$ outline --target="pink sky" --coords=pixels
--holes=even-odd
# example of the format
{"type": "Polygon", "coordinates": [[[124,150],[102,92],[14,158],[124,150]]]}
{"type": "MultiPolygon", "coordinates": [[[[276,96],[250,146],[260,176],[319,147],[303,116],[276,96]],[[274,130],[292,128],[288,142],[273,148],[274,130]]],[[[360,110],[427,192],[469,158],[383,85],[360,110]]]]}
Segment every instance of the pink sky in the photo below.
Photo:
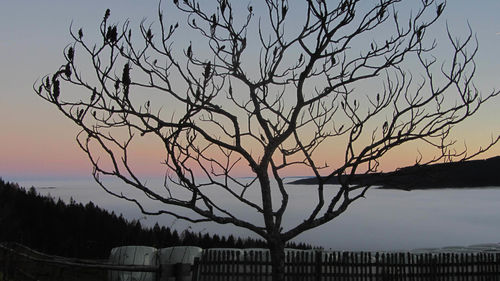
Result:
{"type": "MultiPolygon", "coordinates": [[[[62,61],[61,52],[69,41],[68,28],[72,19],[79,24],[85,26],[93,25],[107,7],[116,7],[116,15],[140,19],[155,12],[156,3],[143,5],[136,1],[108,1],[104,4],[99,1],[85,1],[69,4],[64,1],[49,0],[41,5],[36,1],[20,0],[22,1],[4,1],[0,6],[0,76],[0,177],[63,176],[84,176],[90,174],[91,168],[85,156],[79,149],[75,140],[77,129],[50,105],[43,102],[33,93],[32,86],[35,80],[57,68],[62,61]]],[[[479,67],[476,77],[480,88],[486,92],[495,87],[500,88],[498,73],[500,58],[497,53],[500,48],[500,19],[497,13],[500,9],[500,1],[483,1],[479,4],[473,1],[449,1],[447,11],[450,24],[463,22],[464,17],[468,18],[478,37],[480,49],[477,59],[479,67]]],[[[457,137],[460,143],[465,143],[473,151],[488,142],[492,134],[500,133],[500,99],[496,99],[485,107],[481,113],[457,128],[457,137]]],[[[162,169],[159,163],[161,155],[155,150],[146,148],[137,153],[137,166],[142,173],[162,176],[162,169]]],[[[382,162],[382,168],[387,171],[401,166],[413,164],[417,155],[417,147],[409,147],[388,154],[387,158],[382,162]]],[[[481,157],[482,158],[500,155],[500,144],[481,157]]],[[[290,175],[301,175],[302,171],[290,171],[290,175]]],[[[421,152],[425,154],[425,148],[420,148],[421,152]]],[[[241,171],[241,175],[245,175],[245,171],[241,171]]]]}

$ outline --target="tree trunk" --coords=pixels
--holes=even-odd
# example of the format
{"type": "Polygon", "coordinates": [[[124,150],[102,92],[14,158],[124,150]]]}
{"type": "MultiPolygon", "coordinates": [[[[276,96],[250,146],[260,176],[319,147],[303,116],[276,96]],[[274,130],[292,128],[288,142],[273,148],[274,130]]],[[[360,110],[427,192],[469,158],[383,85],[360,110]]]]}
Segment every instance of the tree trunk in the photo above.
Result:
{"type": "Polygon", "coordinates": [[[285,281],[285,251],[284,253],[285,243],[279,238],[268,239],[268,246],[270,250],[271,263],[272,267],[272,281],[285,281]]]}

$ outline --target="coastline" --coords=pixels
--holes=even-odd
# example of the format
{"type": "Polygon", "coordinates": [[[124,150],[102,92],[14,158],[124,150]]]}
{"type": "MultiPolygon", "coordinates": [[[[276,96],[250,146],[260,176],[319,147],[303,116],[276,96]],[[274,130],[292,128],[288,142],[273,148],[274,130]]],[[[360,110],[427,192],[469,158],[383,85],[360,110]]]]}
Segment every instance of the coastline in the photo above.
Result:
{"type": "MultiPolygon", "coordinates": [[[[348,181],[353,184],[377,186],[381,189],[393,189],[410,191],[415,190],[459,188],[483,188],[500,187],[500,155],[489,159],[427,165],[416,165],[402,168],[395,171],[384,173],[358,174],[351,176],[348,180],[348,176],[334,177],[329,179],[324,182],[326,184],[339,184],[343,181],[348,181]]],[[[296,180],[287,184],[313,185],[318,183],[318,178],[313,177],[296,180]]]]}

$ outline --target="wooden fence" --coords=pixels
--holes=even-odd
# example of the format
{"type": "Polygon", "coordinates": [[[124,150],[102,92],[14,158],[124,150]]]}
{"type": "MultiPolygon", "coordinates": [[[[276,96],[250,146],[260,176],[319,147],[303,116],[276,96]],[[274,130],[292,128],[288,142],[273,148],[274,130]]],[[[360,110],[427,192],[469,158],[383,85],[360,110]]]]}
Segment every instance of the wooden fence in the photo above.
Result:
{"type": "MultiPolygon", "coordinates": [[[[288,281],[302,280],[317,281],[338,280],[342,281],[375,280],[415,280],[476,280],[481,281],[500,280],[500,253],[478,253],[456,254],[449,253],[427,254],[395,253],[369,253],[296,251],[298,252],[288,252],[286,256],[285,277],[288,281]]],[[[218,252],[205,252],[195,265],[199,281],[226,280],[271,280],[271,269],[269,253],[265,251],[251,252],[242,252],[220,251],[218,252]]]]}
{"type": "MultiPolygon", "coordinates": [[[[287,281],[303,280],[308,281],[365,281],[372,280],[376,281],[395,280],[407,281],[430,280],[484,281],[495,280],[500,281],[500,253],[475,253],[459,254],[445,253],[421,254],[399,253],[370,253],[303,251],[286,252],[285,276],[287,281]]],[[[249,251],[204,251],[201,258],[195,260],[194,266],[180,264],[168,266],[144,266],[114,265],[104,261],[72,259],[43,254],[18,244],[0,244],[0,280],[51,280],[82,281],[107,280],[109,270],[132,272],[150,272],[155,274],[157,280],[228,281],[245,281],[258,280],[271,281],[271,266],[269,252],[265,250],[249,251]],[[188,276],[192,269],[192,279],[188,276]]]]}

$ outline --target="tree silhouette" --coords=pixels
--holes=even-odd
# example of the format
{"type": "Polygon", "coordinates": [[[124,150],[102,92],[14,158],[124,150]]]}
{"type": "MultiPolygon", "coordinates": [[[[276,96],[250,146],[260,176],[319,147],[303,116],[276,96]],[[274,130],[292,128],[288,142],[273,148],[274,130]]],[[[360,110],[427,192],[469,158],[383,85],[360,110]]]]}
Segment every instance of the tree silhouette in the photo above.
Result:
{"type": "Polygon", "coordinates": [[[484,149],[472,154],[456,150],[449,133],[454,126],[475,113],[482,104],[500,92],[494,91],[482,96],[473,82],[477,41],[470,30],[463,40],[454,39],[448,30],[449,58],[442,61],[435,56],[436,41],[426,39],[425,35],[441,16],[447,3],[430,0],[415,1],[413,11],[405,12],[405,1],[395,0],[366,1],[350,0],[337,1],[309,0],[291,3],[285,0],[267,0],[246,6],[238,1],[219,0],[206,3],[194,0],[175,1],[159,6],[156,24],[142,22],[136,34],[128,20],[120,26],[110,23],[110,10],[106,11],[99,30],[101,41],[96,43],[88,41],[82,29],[70,31],[74,41],[64,52],[66,63],[54,74],[45,77],[35,88],[37,94],[54,105],[82,130],[76,139],[93,166],[95,179],[107,192],[136,204],[146,214],[166,214],[192,222],[210,221],[245,228],[261,236],[270,248],[273,266],[273,280],[282,280],[284,275],[284,247],[286,242],[306,231],[324,224],[339,216],[355,201],[363,197],[370,186],[350,184],[350,177],[357,173],[371,173],[379,170],[379,160],[390,150],[406,143],[420,141],[435,148],[438,154],[420,163],[469,159],[499,141],[498,136],[484,149]],[[283,220],[292,190],[283,182],[283,174],[299,169],[318,178],[315,206],[304,211],[304,218],[294,226],[283,226],[283,220]],[[135,145],[142,140],[156,139],[161,143],[166,173],[164,187],[153,187],[139,176],[130,157],[135,145]],[[111,175],[166,206],[160,210],[147,210],[140,196],[110,189],[102,179],[111,175]],[[236,214],[219,200],[222,196],[228,200],[237,200],[241,206],[263,216],[261,224],[236,214]],[[168,24],[169,17],[163,11],[184,15],[186,22],[168,24]],[[324,184],[331,177],[339,177],[340,189],[325,189],[324,184]],[[245,166],[253,178],[238,178],[245,166]],[[258,199],[250,195],[255,189],[258,199]]]}

